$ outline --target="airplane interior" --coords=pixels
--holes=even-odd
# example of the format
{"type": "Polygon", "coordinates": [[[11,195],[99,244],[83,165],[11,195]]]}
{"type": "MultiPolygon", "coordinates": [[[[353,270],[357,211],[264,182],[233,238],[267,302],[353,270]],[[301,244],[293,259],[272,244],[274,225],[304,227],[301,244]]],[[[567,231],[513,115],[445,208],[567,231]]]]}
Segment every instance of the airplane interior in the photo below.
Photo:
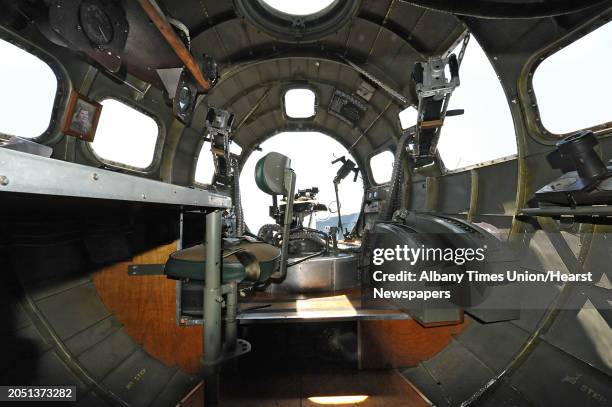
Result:
{"type": "Polygon", "coordinates": [[[0,403],[10,405],[139,406],[400,406],[612,406],[612,107],[612,1],[532,0],[181,0],[0,0],[0,403]]]}

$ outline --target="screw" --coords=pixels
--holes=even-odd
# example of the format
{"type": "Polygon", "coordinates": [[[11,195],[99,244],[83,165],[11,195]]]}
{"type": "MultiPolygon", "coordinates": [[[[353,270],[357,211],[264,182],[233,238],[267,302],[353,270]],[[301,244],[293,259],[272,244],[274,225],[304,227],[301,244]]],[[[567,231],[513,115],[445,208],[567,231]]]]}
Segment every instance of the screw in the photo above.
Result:
{"type": "Polygon", "coordinates": [[[9,183],[9,178],[5,176],[1,175],[0,176],[0,185],[5,186],[7,186],[9,183]]]}
{"type": "Polygon", "coordinates": [[[100,178],[99,177],[97,173],[93,173],[92,175],[92,179],[95,181],[96,181],[100,178]]]}

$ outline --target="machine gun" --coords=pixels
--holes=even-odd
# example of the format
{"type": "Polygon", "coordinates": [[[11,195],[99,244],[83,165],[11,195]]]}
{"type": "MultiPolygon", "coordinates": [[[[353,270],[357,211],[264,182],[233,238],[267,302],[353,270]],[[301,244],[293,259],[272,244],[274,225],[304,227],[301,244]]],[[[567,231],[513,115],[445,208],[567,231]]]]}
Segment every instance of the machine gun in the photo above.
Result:
{"type": "Polygon", "coordinates": [[[538,190],[528,204],[533,207],[558,206],[573,207],[584,205],[612,205],[612,166],[607,166],[594,149],[599,143],[592,131],[587,130],[576,133],[557,143],[557,149],[548,155],[547,159],[552,168],[561,170],[563,175],[538,190]]]}
{"type": "Polygon", "coordinates": [[[342,225],[341,214],[341,206],[339,198],[338,186],[342,180],[346,178],[351,172],[354,172],[353,182],[356,182],[359,173],[359,169],[353,161],[343,156],[337,159],[336,159],[331,162],[332,165],[338,162],[342,162],[342,165],[339,169],[333,181],[336,199],[337,206],[338,222],[338,229],[346,238],[350,232],[344,230],[342,225]]]}
{"type": "Polygon", "coordinates": [[[230,145],[230,137],[231,129],[234,119],[234,114],[227,111],[211,107],[208,111],[205,121],[205,129],[210,139],[215,169],[213,180],[213,185],[227,186],[231,185],[232,175],[232,168],[229,145],[230,145]]]}
{"type": "Polygon", "coordinates": [[[433,162],[441,129],[446,116],[462,115],[465,111],[461,110],[447,111],[450,98],[455,89],[460,85],[459,68],[469,40],[469,34],[463,38],[462,48],[458,57],[454,53],[447,56],[437,56],[431,57],[425,62],[419,62],[415,63],[412,75],[418,97],[418,108],[416,132],[414,136],[414,147],[412,154],[417,167],[427,166],[433,162]],[[447,77],[446,70],[447,66],[451,77],[447,77]]]}

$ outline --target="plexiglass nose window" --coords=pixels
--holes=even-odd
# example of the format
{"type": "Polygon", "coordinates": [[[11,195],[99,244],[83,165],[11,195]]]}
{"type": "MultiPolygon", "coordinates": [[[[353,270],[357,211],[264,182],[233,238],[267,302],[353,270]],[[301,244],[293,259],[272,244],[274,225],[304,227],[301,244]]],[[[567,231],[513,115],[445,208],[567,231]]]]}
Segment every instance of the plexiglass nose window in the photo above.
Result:
{"type": "MultiPolygon", "coordinates": [[[[447,117],[442,128],[438,148],[438,152],[447,170],[454,170],[517,154],[517,147],[514,126],[508,102],[497,75],[484,52],[473,35],[467,47],[460,69],[461,84],[452,94],[449,105],[449,110],[464,109],[464,115],[447,117]]],[[[459,48],[454,52],[458,54],[459,48]]]]}

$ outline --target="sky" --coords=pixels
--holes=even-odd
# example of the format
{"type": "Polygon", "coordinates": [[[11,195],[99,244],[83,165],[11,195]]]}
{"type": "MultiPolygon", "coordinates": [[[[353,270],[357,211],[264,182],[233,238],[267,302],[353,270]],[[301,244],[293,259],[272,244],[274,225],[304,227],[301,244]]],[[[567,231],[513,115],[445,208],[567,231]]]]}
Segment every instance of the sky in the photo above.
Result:
{"type": "Polygon", "coordinates": [[[25,138],[32,138],[40,136],[48,128],[52,112],[57,89],[57,79],[51,68],[37,57],[5,41],[0,39],[0,132],[25,138]]]}
{"type": "Polygon", "coordinates": [[[612,109],[610,105],[610,96],[612,92],[612,22],[605,25],[544,60],[536,70],[533,79],[533,85],[543,125],[553,133],[562,134],[612,121],[612,109]]]}
{"type": "MultiPolygon", "coordinates": [[[[516,154],[517,148],[513,121],[508,103],[500,83],[494,70],[475,38],[471,36],[460,69],[460,86],[456,88],[451,97],[448,110],[464,109],[465,113],[460,116],[447,117],[441,131],[438,147],[438,151],[446,169],[453,170],[510,155],[516,154]]],[[[458,56],[460,48],[454,50],[458,56]]]]}
{"type": "Polygon", "coordinates": [[[273,8],[285,13],[295,15],[307,15],[315,13],[325,8],[334,3],[334,0],[262,0],[273,8]]]}
{"type": "Polygon", "coordinates": [[[139,168],[147,168],[152,162],[159,131],[158,125],[153,118],[116,100],[106,99],[101,102],[103,107],[92,148],[101,158],[122,163],[139,168]]]}
{"type": "MultiPolygon", "coordinates": [[[[269,207],[272,203],[272,197],[259,189],[254,182],[254,171],[256,163],[269,152],[276,152],[286,155],[292,160],[291,167],[296,172],[296,190],[317,187],[321,190],[318,195],[319,202],[327,206],[329,211],[317,213],[313,218],[312,226],[316,226],[316,220],[324,220],[335,215],[337,205],[332,181],[342,163],[330,164],[334,160],[342,156],[349,157],[355,161],[341,144],[326,135],[316,132],[284,132],[272,137],[261,144],[261,151],[254,151],[244,165],[240,178],[240,184],[242,200],[246,223],[252,232],[256,233],[262,225],[275,222],[268,215],[269,207]]],[[[339,186],[339,192],[342,216],[360,211],[363,197],[363,182],[360,174],[357,181],[353,183],[353,176],[349,175],[339,186]]],[[[209,144],[203,147],[204,159],[199,160],[196,172],[196,179],[205,182],[209,182],[213,167],[209,144]]],[[[389,172],[393,162],[388,162],[389,172]]]]}

